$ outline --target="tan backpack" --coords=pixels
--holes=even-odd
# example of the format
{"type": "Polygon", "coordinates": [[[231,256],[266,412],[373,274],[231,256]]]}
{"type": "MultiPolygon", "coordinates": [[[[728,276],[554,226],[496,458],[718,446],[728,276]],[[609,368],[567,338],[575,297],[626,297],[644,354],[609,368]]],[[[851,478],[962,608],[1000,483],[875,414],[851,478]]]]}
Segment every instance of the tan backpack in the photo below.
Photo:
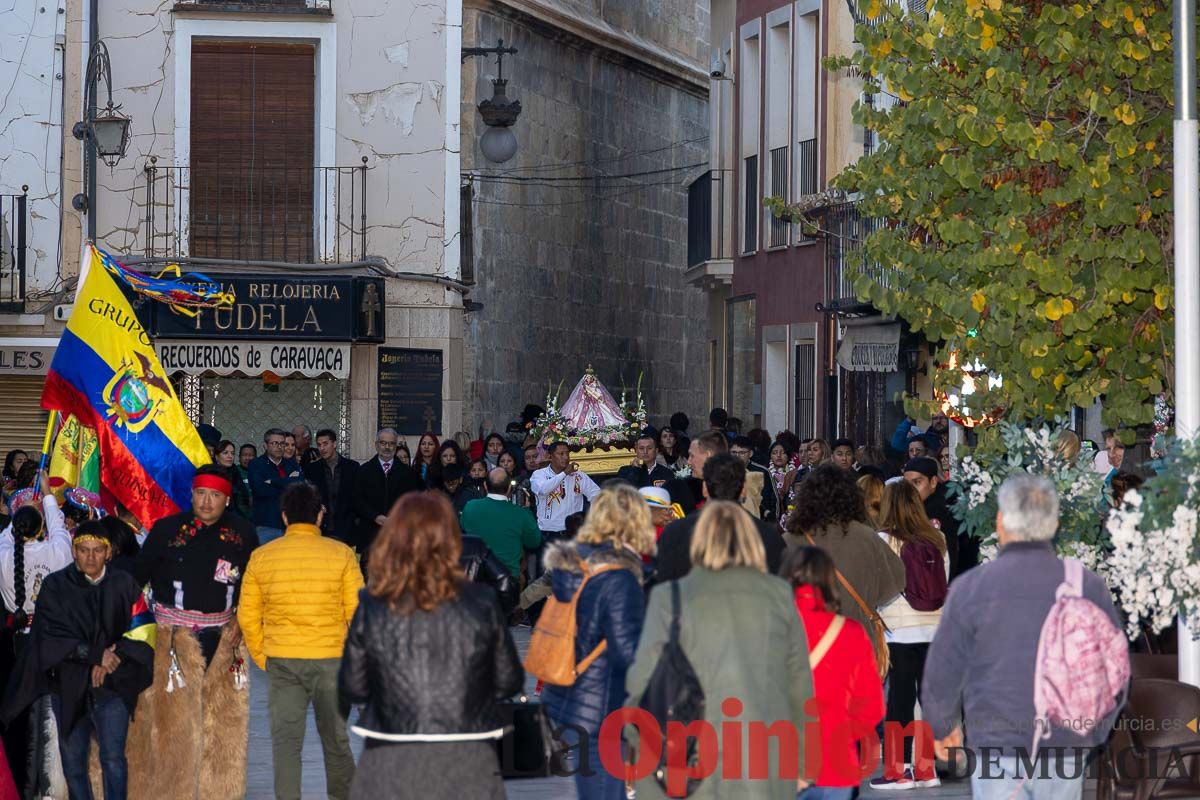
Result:
{"type": "Polygon", "coordinates": [[[601,573],[623,568],[618,564],[603,565],[590,570],[586,562],[579,561],[584,578],[569,602],[561,602],[552,595],[546,600],[546,604],[532,633],[524,664],[525,670],[547,684],[559,686],[571,686],[579,676],[606,650],[607,640],[602,640],[582,661],[576,662],[575,647],[577,626],[576,607],[583,590],[591,578],[601,573]]]}

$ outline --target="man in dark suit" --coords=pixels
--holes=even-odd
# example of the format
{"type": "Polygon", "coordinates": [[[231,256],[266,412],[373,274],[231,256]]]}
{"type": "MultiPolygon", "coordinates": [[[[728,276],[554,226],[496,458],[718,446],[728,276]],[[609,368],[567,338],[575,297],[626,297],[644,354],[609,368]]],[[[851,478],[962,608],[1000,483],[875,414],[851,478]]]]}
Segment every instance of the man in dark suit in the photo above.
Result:
{"type": "MultiPolygon", "coordinates": [[[[690,552],[693,534],[700,514],[691,514],[666,526],[658,541],[655,580],[660,583],[684,577],[692,567],[690,552]]],[[[740,503],[744,493],[746,469],[740,459],[727,452],[708,457],[704,465],[704,489],[708,499],[733,501],[740,503]]],[[[777,525],[753,519],[762,539],[769,574],[778,574],[784,554],[785,544],[777,525]]]]}
{"type": "Polygon", "coordinates": [[[648,430],[640,435],[636,443],[635,448],[637,459],[640,463],[623,467],[618,471],[618,477],[628,481],[639,489],[647,486],[662,487],[675,477],[674,471],[664,465],[656,463],[658,452],[657,442],[653,433],[648,430]]]}
{"type": "Polygon", "coordinates": [[[360,465],[355,461],[342,457],[337,450],[337,434],[329,428],[317,431],[316,442],[320,458],[304,467],[305,478],[318,488],[325,511],[321,527],[324,535],[337,539],[353,547],[356,533],[353,494],[360,465]]]}
{"type": "Polygon", "coordinates": [[[377,455],[362,464],[358,470],[353,495],[354,512],[358,518],[358,534],[357,543],[360,555],[365,557],[375,536],[398,498],[405,493],[424,489],[424,483],[415,471],[395,458],[399,439],[398,433],[393,428],[384,428],[378,432],[375,443],[377,455]]]}

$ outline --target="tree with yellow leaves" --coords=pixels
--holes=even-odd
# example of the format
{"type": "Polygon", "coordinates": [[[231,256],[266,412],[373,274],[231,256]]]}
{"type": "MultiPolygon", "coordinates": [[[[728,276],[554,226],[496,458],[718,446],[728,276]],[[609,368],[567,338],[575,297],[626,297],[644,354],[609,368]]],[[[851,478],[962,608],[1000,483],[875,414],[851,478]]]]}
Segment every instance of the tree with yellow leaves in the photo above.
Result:
{"type": "Polygon", "coordinates": [[[1163,0],[1078,3],[1037,0],[936,0],[927,19],[874,0],[865,12],[876,24],[859,26],[860,53],[826,64],[831,69],[854,68],[866,78],[868,92],[888,91],[903,101],[887,110],[858,107],[856,119],[877,132],[882,146],[835,179],[836,187],[859,196],[862,213],[887,220],[866,242],[867,258],[895,270],[886,285],[862,274],[855,289],[884,313],[898,315],[938,346],[941,364],[956,350],[962,363],[984,362],[1004,383],[981,388],[973,406],[1006,408],[1016,418],[1049,417],[1104,397],[1106,423],[1129,425],[1151,422],[1155,395],[1172,394],[1173,314],[1170,273],[1172,79],[1171,12],[1163,0]]]}

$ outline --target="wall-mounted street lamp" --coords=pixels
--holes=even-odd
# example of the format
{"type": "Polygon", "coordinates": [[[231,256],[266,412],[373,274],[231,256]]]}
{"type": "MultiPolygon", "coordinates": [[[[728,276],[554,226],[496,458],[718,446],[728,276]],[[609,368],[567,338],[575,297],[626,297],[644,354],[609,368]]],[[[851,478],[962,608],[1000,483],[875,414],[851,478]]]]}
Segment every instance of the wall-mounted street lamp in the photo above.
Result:
{"type": "Polygon", "coordinates": [[[120,112],[120,106],[114,105],[112,95],[111,65],[107,46],[101,41],[97,41],[92,48],[87,65],[85,89],[85,119],[75,124],[72,130],[74,137],[87,143],[85,154],[85,180],[86,192],[75,195],[71,204],[76,210],[86,213],[89,218],[89,237],[95,239],[94,215],[92,211],[92,197],[95,193],[95,172],[97,156],[112,169],[125,155],[130,138],[131,119],[120,112]],[[105,83],[108,104],[102,109],[97,109],[96,95],[100,79],[105,83]]]}
{"type": "Polygon", "coordinates": [[[521,113],[520,101],[507,99],[506,91],[507,81],[503,76],[502,58],[506,54],[514,55],[518,52],[516,48],[504,47],[503,40],[499,38],[497,46],[488,48],[470,47],[462,49],[462,62],[470,57],[484,55],[497,55],[497,77],[492,81],[494,90],[493,97],[479,103],[478,108],[487,129],[480,139],[480,146],[485,158],[494,163],[504,163],[514,156],[518,148],[518,141],[511,129],[521,113]]]}

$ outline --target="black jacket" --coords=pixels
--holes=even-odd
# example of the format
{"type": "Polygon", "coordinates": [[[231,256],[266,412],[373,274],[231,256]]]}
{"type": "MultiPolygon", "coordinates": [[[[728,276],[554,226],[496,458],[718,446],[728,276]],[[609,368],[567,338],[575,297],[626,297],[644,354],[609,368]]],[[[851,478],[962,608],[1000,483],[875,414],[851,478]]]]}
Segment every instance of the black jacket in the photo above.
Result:
{"type": "Polygon", "coordinates": [[[203,613],[221,612],[237,605],[240,594],[241,582],[252,552],[259,544],[255,526],[229,509],[211,526],[202,526],[190,510],[161,519],[151,528],[134,564],[134,575],[139,585],[150,584],[156,603],[203,613]]]}
{"type": "MultiPolygon", "coordinates": [[[[676,520],[665,527],[658,541],[657,550],[655,581],[660,583],[681,578],[688,574],[692,567],[690,552],[693,534],[700,515],[695,513],[680,520],[676,520]]],[[[768,573],[777,575],[781,567],[785,549],[785,543],[777,526],[754,519],[756,526],[760,533],[766,554],[768,573]]]]}
{"type": "Polygon", "coordinates": [[[45,577],[38,596],[28,646],[19,653],[0,717],[7,724],[41,695],[52,691],[61,701],[60,735],[66,736],[91,707],[90,699],[106,693],[120,697],[132,716],[140,693],[153,682],[154,648],[143,639],[153,627],[153,618],[142,599],[141,587],[129,573],[109,567],[100,583],[93,585],[73,563],[45,577]],[[91,686],[92,667],[101,663],[104,651],[112,645],[121,662],[98,689],[91,686]]]}
{"type": "Polygon", "coordinates": [[[483,539],[465,534],[462,538],[462,550],[460,562],[467,580],[489,586],[495,591],[503,613],[507,617],[517,605],[519,598],[519,587],[517,581],[505,566],[487,546],[483,539]]]}
{"type": "Polygon", "coordinates": [[[626,465],[618,471],[617,477],[629,481],[638,489],[649,486],[663,486],[669,481],[675,478],[674,471],[660,464],[655,463],[651,469],[641,466],[626,465]]]}
{"type": "Polygon", "coordinates": [[[353,509],[358,518],[358,535],[355,543],[362,553],[369,547],[380,527],[375,522],[376,516],[386,516],[400,496],[411,491],[421,491],[426,487],[414,469],[394,458],[389,473],[385,476],[377,456],[361,464],[358,470],[353,495],[353,509]]]}
{"type": "Polygon", "coordinates": [[[319,490],[326,510],[321,533],[353,546],[355,541],[356,525],[354,494],[360,464],[350,459],[341,456],[338,466],[336,501],[331,499],[327,468],[324,459],[320,459],[307,465],[304,469],[306,479],[314,484],[319,490]]]}
{"type": "Polygon", "coordinates": [[[952,580],[960,574],[975,565],[974,559],[977,555],[977,547],[973,552],[970,563],[965,563],[964,554],[960,554],[959,521],[950,510],[947,495],[947,486],[939,482],[934,494],[924,501],[924,508],[932,524],[942,532],[945,538],[947,547],[947,557],[950,568],[950,579],[952,580]]]}
{"type": "Polygon", "coordinates": [[[777,499],[774,487],[774,483],[769,471],[758,464],[752,462],[747,465],[747,470],[763,474],[763,488],[760,506],[760,518],[764,521],[770,522],[778,519],[777,499]]]}
{"type": "Polygon", "coordinates": [[[463,581],[458,596],[429,611],[400,611],[363,590],[348,633],[338,679],[339,699],[345,711],[351,705],[366,704],[359,719],[359,726],[375,733],[419,735],[491,732],[503,726],[495,703],[518,692],[524,683],[524,672],[495,594],[489,587],[463,581]]]}

